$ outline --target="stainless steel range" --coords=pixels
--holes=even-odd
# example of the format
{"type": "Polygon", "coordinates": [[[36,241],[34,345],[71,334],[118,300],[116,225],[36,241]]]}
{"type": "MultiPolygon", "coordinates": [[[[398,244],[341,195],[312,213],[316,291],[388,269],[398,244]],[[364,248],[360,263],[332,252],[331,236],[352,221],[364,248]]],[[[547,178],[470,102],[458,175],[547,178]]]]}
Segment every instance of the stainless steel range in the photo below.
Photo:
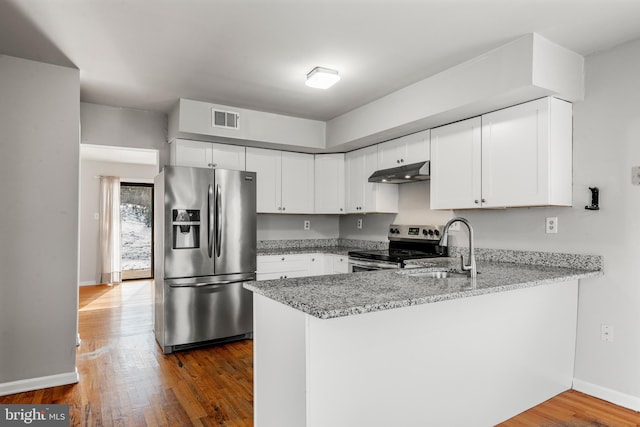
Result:
{"type": "Polygon", "coordinates": [[[415,259],[442,257],[448,256],[448,247],[438,246],[444,227],[435,225],[404,225],[392,224],[388,230],[389,248],[385,250],[361,250],[349,252],[349,271],[354,272],[404,268],[406,267],[405,261],[415,259]]]}

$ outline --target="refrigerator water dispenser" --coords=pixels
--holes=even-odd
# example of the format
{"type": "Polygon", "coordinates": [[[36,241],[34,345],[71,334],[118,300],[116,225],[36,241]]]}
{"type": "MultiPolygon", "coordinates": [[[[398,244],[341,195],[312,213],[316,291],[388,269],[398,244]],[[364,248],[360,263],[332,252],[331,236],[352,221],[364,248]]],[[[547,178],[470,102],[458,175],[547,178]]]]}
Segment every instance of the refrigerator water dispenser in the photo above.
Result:
{"type": "Polygon", "coordinates": [[[192,249],[200,247],[200,210],[173,209],[172,213],[173,219],[173,240],[173,249],[192,249]]]}

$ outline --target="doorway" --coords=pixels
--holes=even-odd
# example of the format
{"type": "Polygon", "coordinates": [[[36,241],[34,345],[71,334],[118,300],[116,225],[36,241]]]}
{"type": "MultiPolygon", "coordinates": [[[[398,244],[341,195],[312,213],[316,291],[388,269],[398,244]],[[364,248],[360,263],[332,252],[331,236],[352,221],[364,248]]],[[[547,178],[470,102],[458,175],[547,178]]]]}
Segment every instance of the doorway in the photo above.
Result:
{"type": "Polygon", "coordinates": [[[153,184],[144,183],[120,182],[120,225],[121,235],[120,244],[122,280],[153,279],[153,184]]]}

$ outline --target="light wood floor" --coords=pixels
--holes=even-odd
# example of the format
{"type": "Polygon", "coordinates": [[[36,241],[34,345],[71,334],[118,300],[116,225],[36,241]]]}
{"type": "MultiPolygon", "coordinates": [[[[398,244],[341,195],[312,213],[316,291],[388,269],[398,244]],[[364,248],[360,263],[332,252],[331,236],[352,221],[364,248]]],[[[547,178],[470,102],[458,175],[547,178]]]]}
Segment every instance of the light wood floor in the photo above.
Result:
{"type": "MultiPolygon", "coordinates": [[[[79,328],[82,342],[77,351],[77,364],[80,376],[80,384],[57,387],[0,397],[0,403],[66,403],[71,405],[72,425],[91,426],[113,425],[126,426],[253,426],[252,356],[252,341],[244,341],[218,346],[163,355],[154,341],[151,304],[152,298],[150,282],[142,281],[113,286],[87,286],[80,289],[79,328]]],[[[501,424],[501,427],[537,426],[552,427],[556,426],[573,427],[583,426],[612,427],[640,426],[640,414],[573,391],[568,391],[501,424]]]]}

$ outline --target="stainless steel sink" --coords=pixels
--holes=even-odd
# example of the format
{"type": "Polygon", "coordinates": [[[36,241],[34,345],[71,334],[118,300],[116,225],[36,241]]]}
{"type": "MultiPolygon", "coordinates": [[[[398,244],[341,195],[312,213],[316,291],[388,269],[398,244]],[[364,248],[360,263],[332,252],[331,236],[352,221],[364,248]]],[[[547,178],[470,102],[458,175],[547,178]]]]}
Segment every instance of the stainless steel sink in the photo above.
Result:
{"type": "Polygon", "coordinates": [[[418,272],[407,273],[407,275],[411,277],[430,278],[442,279],[451,278],[467,278],[469,274],[465,272],[443,271],[422,271],[418,272]]]}

